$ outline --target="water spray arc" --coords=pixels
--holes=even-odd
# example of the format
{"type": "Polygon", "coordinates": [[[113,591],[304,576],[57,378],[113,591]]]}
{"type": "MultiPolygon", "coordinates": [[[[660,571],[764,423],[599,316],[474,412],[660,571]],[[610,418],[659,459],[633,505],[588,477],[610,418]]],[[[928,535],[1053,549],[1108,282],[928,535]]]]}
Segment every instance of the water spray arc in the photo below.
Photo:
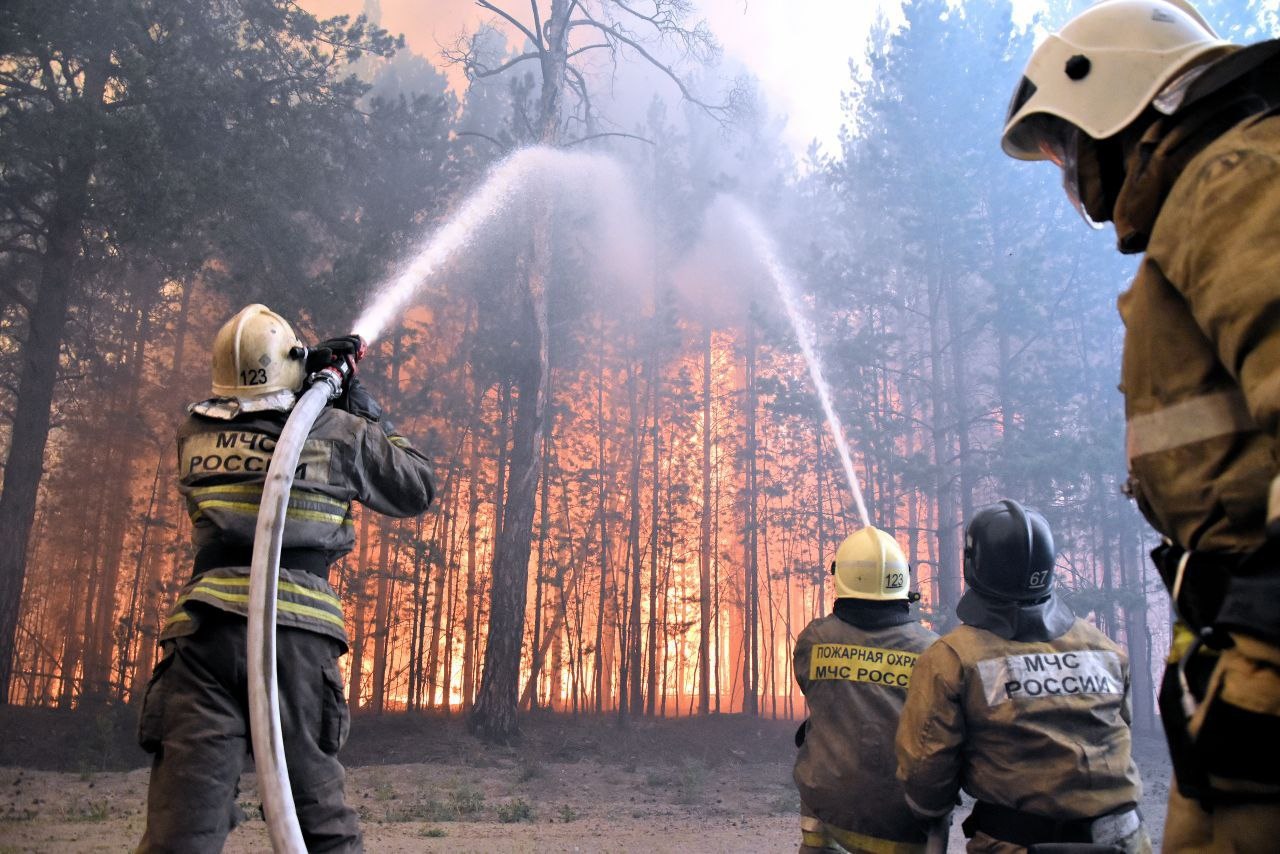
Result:
{"type": "Polygon", "coordinates": [[[552,208],[587,207],[604,229],[617,226],[614,220],[625,215],[631,202],[629,183],[615,160],[603,155],[584,152],[572,152],[540,146],[520,149],[494,166],[475,192],[468,196],[451,216],[414,249],[408,261],[391,278],[374,289],[374,297],[354,325],[354,332],[369,342],[377,340],[394,317],[405,310],[438,272],[499,218],[522,205],[542,213],[552,208]]]}
{"type": "MultiPolygon", "coordinates": [[[[291,412],[272,455],[260,505],[251,563],[248,629],[248,671],[251,735],[271,844],[274,851],[302,854],[306,851],[293,801],[283,743],[276,668],[276,604],[285,516],[294,472],[307,436],[327,402],[341,394],[345,376],[338,366],[319,371],[291,412]]],[[[505,210],[539,192],[545,202],[552,192],[570,192],[579,184],[593,185],[602,198],[604,186],[625,187],[625,180],[614,161],[597,155],[563,152],[546,148],[522,149],[496,166],[474,194],[468,197],[451,218],[420,245],[404,268],[375,292],[375,298],[356,322],[354,332],[362,338],[362,347],[377,339],[396,315],[406,309],[438,270],[471,243],[478,232],[505,210]],[[538,187],[537,177],[546,183],[538,187]]],[[[540,308],[539,319],[545,347],[545,294],[534,293],[540,308]]]]}
{"type": "Polygon", "coordinates": [[[801,347],[813,383],[826,417],[826,421],[839,455],[860,522],[865,527],[871,524],[842,423],[835,409],[831,389],[825,377],[816,346],[816,336],[812,326],[804,314],[790,274],[779,258],[772,241],[757,217],[738,200],[729,196],[720,196],[717,205],[723,205],[736,224],[748,238],[775,285],[801,347]]]}

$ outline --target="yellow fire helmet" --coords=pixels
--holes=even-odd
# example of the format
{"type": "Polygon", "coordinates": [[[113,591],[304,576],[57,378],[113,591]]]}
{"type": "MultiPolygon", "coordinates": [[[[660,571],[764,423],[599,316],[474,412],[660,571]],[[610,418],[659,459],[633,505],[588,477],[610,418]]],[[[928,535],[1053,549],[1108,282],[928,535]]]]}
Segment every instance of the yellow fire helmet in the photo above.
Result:
{"type": "Polygon", "coordinates": [[[835,579],[836,598],[853,598],[869,600],[909,600],[909,572],[907,560],[901,548],[892,536],[877,528],[870,526],[860,529],[846,538],[837,550],[831,569],[835,579]]]}
{"type": "Polygon", "coordinates": [[[301,389],[305,376],[304,360],[294,348],[303,346],[288,322],[262,304],[251,304],[244,308],[222,326],[214,340],[213,351],[212,391],[215,397],[253,398],[284,390],[295,391],[301,389]]]}

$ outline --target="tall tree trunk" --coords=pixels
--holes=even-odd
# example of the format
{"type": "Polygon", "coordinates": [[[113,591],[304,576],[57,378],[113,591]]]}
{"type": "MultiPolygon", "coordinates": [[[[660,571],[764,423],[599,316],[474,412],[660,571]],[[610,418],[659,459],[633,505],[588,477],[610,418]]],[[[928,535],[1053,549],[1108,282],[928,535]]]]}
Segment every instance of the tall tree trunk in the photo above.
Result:
{"type": "MultiPolygon", "coordinates": [[[[374,713],[380,714],[384,711],[386,702],[386,678],[388,666],[388,647],[390,638],[391,592],[391,578],[392,568],[389,558],[390,544],[394,524],[388,517],[382,517],[378,527],[380,540],[378,562],[378,576],[375,595],[374,656],[372,699],[374,713]]],[[[398,327],[391,337],[392,354],[389,364],[390,387],[393,392],[393,399],[400,394],[400,342],[403,332],[398,327]]],[[[388,417],[395,414],[388,405],[388,417]]]]}
{"type": "Polygon", "coordinates": [[[389,578],[391,570],[389,561],[392,521],[384,516],[378,523],[379,541],[377,581],[375,587],[373,639],[374,643],[370,705],[374,714],[381,714],[385,707],[387,656],[389,629],[389,578]]]}
{"type": "Polygon", "coordinates": [[[641,471],[643,466],[644,418],[639,408],[637,368],[634,361],[630,368],[628,381],[632,436],[632,456],[629,480],[630,506],[628,541],[630,572],[630,590],[627,597],[627,628],[624,634],[625,655],[621,672],[619,712],[622,716],[631,713],[639,714],[642,710],[641,650],[641,582],[643,558],[640,542],[640,525],[642,513],[641,488],[641,471]]]}
{"type": "MultiPolygon", "coordinates": [[[[478,599],[477,586],[479,481],[481,457],[478,425],[473,425],[471,436],[467,533],[467,569],[464,608],[464,638],[462,680],[462,707],[469,710],[474,700],[474,679],[477,642],[477,618],[478,599]]],[[[477,386],[475,412],[479,413],[483,392],[477,386]]],[[[433,650],[435,642],[433,626],[433,650]]]]}
{"type": "Polygon", "coordinates": [[[711,389],[712,333],[709,325],[704,328],[702,404],[702,502],[700,524],[699,575],[699,712],[705,716],[710,710],[710,646],[713,630],[711,622],[711,571],[712,473],[711,466],[712,406],[711,389]]]}
{"type": "MultiPolygon", "coordinates": [[[[650,564],[648,643],[648,692],[646,712],[651,716],[655,714],[655,698],[657,691],[657,653],[659,638],[656,616],[658,609],[658,576],[659,554],[658,547],[660,519],[660,444],[659,425],[661,368],[656,346],[652,356],[649,389],[651,460],[651,523],[649,541],[650,564]]],[[[677,693],[681,683],[677,679],[677,693]]]]}
{"type": "Polygon", "coordinates": [[[1119,508],[1119,529],[1117,544],[1122,585],[1132,594],[1139,594],[1130,600],[1127,596],[1123,612],[1125,632],[1131,665],[1133,716],[1135,728],[1153,731],[1156,726],[1150,636],[1145,590],[1145,574],[1146,562],[1139,557],[1137,561],[1133,559],[1137,551],[1133,527],[1129,523],[1132,511],[1127,505],[1119,508]]]}
{"type": "MultiPolygon", "coordinates": [[[[88,693],[105,702],[111,695],[111,677],[117,630],[116,605],[125,542],[129,534],[129,521],[133,513],[133,502],[130,488],[143,442],[131,441],[123,443],[118,453],[117,474],[113,481],[118,491],[115,500],[110,501],[107,524],[110,532],[100,585],[91,660],[92,665],[86,667],[86,682],[88,693]]],[[[155,292],[148,289],[131,304],[130,314],[137,318],[132,331],[133,346],[120,374],[127,387],[116,421],[126,433],[143,431],[138,405],[139,390],[144,380],[144,362],[147,342],[150,338],[150,314],[155,292]]],[[[145,282],[147,277],[161,278],[150,270],[138,278],[145,282]]]]}
{"type": "Polygon", "coordinates": [[[607,483],[605,473],[604,353],[604,335],[602,319],[598,343],[597,390],[597,485],[598,504],[597,515],[600,534],[600,573],[598,606],[595,627],[594,674],[595,711],[599,714],[605,707],[604,693],[609,683],[605,676],[605,625],[607,617],[606,609],[610,596],[609,544],[607,521],[607,483]]]}
{"type": "Polygon", "coordinates": [[[366,636],[365,632],[367,600],[366,591],[366,569],[368,565],[369,523],[370,511],[362,509],[360,513],[360,527],[357,565],[351,569],[348,586],[350,590],[350,598],[354,600],[354,631],[350,645],[350,668],[348,692],[348,701],[352,709],[359,709],[362,689],[363,663],[366,636]]]}
{"type": "Polygon", "coordinates": [[[551,211],[547,210],[535,223],[529,278],[529,307],[532,323],[523,340],[530,342],[538,358],[525,357],[519,371],[519,394],[512,433],[510,488],[503,514],[503,525],[496,541],[492,572],[489,629],[480,692],[468,722],[469,730],[491,741],[507,742],[517,734],[518,682],[522,649],[533,519],[541,465],[544,410],[550,370],[546,290],[550,273],[551,211]]]}
{"type": "MultiPolygon", "coordinates": [[[[70,153],[57,180],[56,196],[52,199],[39,282],[28,317],[27,336],[20,351],[16,403],[0,498],[0,595],[0,704],[8,704],[13,671],[17,628],[26,573],[28,541],[34,519],[50,424],[61,346],[74,284],[75,271],[89,200],[89,183],[96,156],[97,134],[86,134],[83,139],[70,141],[70,153]]],[[[81,101],[95,112],[100,108],[107,80],[104,62],[91,62],[86,66],[81,101]]]]}
{"type": "Polygon", "coordinates": [[[964,308],[961,304],[961,288],[953,283],[944,288],[948,317],[949,345],[947,349],[951,355],[952,379],[950,411],[954,419],[958,453],[958,481],[961,525],[972,518],[974,508],[973,499],[975,472],[974,462],[971,457],[967,370],[966,366],[967,336],[972,333],[964,328],[964,308]]]}
{"type": "MultiPolygon", "coordinates": [[[[527,700],[522,696],[522,702],[532,709],[539,706],[538,685],[544,661],[543,626],[543,591],[546,574],[546,554],[550,514],[549,505],[551,444],[552,424],[546,423],[543,428],[543,452],[539,509],[540,514],[537,559],[537,572],[535,578],[535,602],[534,613],[535,619],[532,648],[530,680],[534,690],[530,692],[526,691],[527,700]]],[[[553,408],[550,388],[545,413],[548,423],[552,417],[553,408]]]]}
{"type": "Polygon", "coordinates": [[[744,650],[742,658],[743,713],[758,715],[758,624],[759,620],[758,577],[758,496],[757,467],[758,439],[757,435],[756,332],[753,305],[751,317],[748,321],[746,379],[746,489],[747,510],[744,543],[744,650]]]}
{"type": "Polygon", "coordinates": [[[937,561],[934,567],[939,596],[935,607],[941,626],[948,626],[960,595],[960,581],[956,558],[957,553],[955,537],[956,531],[954,485],[952,480],[953,450],[951,436],[947,428],[948,412],[943,355],[939,284],[931,278],[929,292],[930,348],[930,384],[932,408],[932,432],[935,476],[937,561]]]}

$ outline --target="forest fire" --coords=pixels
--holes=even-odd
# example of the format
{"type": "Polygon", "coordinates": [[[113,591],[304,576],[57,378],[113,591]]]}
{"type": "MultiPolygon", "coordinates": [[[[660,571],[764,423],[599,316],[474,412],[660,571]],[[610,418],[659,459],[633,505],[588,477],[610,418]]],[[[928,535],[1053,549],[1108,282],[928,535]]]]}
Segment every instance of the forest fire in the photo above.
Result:
{"type": "MultiPolygon", "coordinates": [[[[1069,628],[1094,647],[986,654],[967,673],[1032,671],[1125,708],[1122,738],[1155,732],[1160,651],[1179,637],[1159,573],[1147,560],[1155,537],[1120,488],[1143,491],[1125,435],[1137,419],[1156,455],[1171,435],[1115,394],[1125,330],[1115,317],[1115,285],[1133,274],[1123,260],[1091,254],[1062,203],[1005,160],[1042,151],[1000,124],[1015,57],[1035,51],[1046,24],[1007,2],[835,4],[858,20],[814,131],[789,125],[781,90],[806,63],[765,57],[792,27],[809,53],[823,44],[812,16],[681,0],[543,0],[529,4],[314,0],[229,4],[70,1],[66,10],[24,0],[0,13],[9,40],[0,66],[0,700],[11,720],[141,721],[126,761],[150,762],[163,800],[163,693],[200,694],[166,673],[198,642],[225,653],[245,635],[247,672],[275,662],[281,681],[304,671],[271,643],[289,642],[320,677],[278,690],[319,713],[316,768],[338,765],[353,711],[378,746],[355,749],[408,770],[361,781],[363,808],[337,807],[355,840],[361,823],[415,824],[414,847],[435,821],[563,824],[570,845],[583,810],[563,779],[612,786],[608,762],[696,812],[750,775],[796,781],[770,796],[793,834],[806,767],[835,768],[840,746],[821,736],[821,683],[894,689],[895,713],[930,721],[947,703],[909,710],[912,668],[940,666],[929,650],[977,613],[1003,643],[1055,643],[1069,628]],[[516,784],[480,771],[455,785],[422,775],[411,798],[395,787],[430,763],[510,762],[523,737],[516,784]],[[1019,551],[1018,578],[983,589],[973,520],[991,523],[993,550],[1019,551]],[[264,548],[282,555],[274,591],[260,585],[264,548]],[[261,640],[242,600],[281,625],[261,640]],[[1047,640],[1020,633],[1034,610],[1047,640]],[[596,755],[590,776],[559,767],[596,755]],[[423,743],[392,744],[399,726],[423,743]]],[[[255,744],[267,814],[300,799],[255,744]]],[[[238,742],[264,730],[256,711],[222,746],[228,778],[241,772],[238,742]]],[[[893,719],[876,732],[878,772],[902,760],[893,719]]],[[[1169,13],[1196,46],[1219,42],[1196,15],[1169,13]]],[[[644,820],[625,795],[589,832],[605,836],[620,817],[644,820]]],[[[1071,82],[1099,79],[1073,54],[1071,82]]],[[[990,708],[1026,701],[988,689],[990,708]]],[[[12,802],[0,831],[28,820],[12,802]]]]}

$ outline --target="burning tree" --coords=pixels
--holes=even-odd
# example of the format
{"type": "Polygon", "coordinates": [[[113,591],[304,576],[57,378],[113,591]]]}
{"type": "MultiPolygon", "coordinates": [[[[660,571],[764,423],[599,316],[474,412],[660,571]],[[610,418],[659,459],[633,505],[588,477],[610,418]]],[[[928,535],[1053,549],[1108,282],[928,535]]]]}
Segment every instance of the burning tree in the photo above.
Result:
{"type": "MultiPolygon", "coordinates": [[[[344,61],[363,50],[391,51],[394,41],[361,19],[318,21],[286,0],[256,0],[232,6],[187,0],[154,4],[145,0],[76,0],[57,4],[19,0],[0,9],[0,257],[4,282],[4,335],[16,348],[19,363],[0,514],[0,704],[8,699],[20,601],[61,359],[68,347],[68,325],[95,275],[129,268],[120,259],[139,258],[129,275],[148,284],[136,297],[143,316],[171,275],[197,268],[212,254],[234,267],[237,259],[291,282],[313,239],[305,235],[313,224],[294,218],[300,195],[324,193],[328,139],[338,134],[365,86],[338,73],[344,61]]],[[[99,618],[85,668],[103,673],[111,662],[112,621],[99,618]]],[[[137,443],[124,443],[109,472],[127,472],[137,443]]],[[[101,591],[108,616],[115,585],[110,573],[101,591]]]]}
{"type": "MultiPolygon", "coordinates": [[[[661,56],[674,47],[678,60],[713,61],[719,50],[705,22],[690,22],[693,4],[685,0],[651,0],[643,9],[622,0],[553,0],[546,14],[536,0],[530,2],[529,17],[524,19],[487,0],[476,3],[526,38],[524,52],[493,63],[486,59],[484,29],[464,38],[445,54],[449,61],[462,65],[469,77],[480,80],[536,60],[539,69],[537,106],[532,117],[518,105],[516,137],[541,145],[568,146],[607,136],[633,136],[622,132],[597,130],[599,120],[592,99],[589,68],[584,66],[593,53],[606,52],[614,68],[626,55],[633,54],[671,80],[685,99],[724,121],[731,115],[735,98],[720,105],[699,99],[676,68],[661,56]],[[567,107],[566,93],[576,100],[567,107]]],[[[551,268],[552,212],[548,208],[533,223],[524,276],[527,289],[507,302],[518,308],[523,347],[537,358],[523,359],[514,383],[517,391],[510,454],[510,484],[494,553],[491,608],[481,687],[469,722],[472,730],[491,740],[507,740],[516,733],[520,666],[535,506],[545,444],[549,379],[547,289],[551,268]]]]}

